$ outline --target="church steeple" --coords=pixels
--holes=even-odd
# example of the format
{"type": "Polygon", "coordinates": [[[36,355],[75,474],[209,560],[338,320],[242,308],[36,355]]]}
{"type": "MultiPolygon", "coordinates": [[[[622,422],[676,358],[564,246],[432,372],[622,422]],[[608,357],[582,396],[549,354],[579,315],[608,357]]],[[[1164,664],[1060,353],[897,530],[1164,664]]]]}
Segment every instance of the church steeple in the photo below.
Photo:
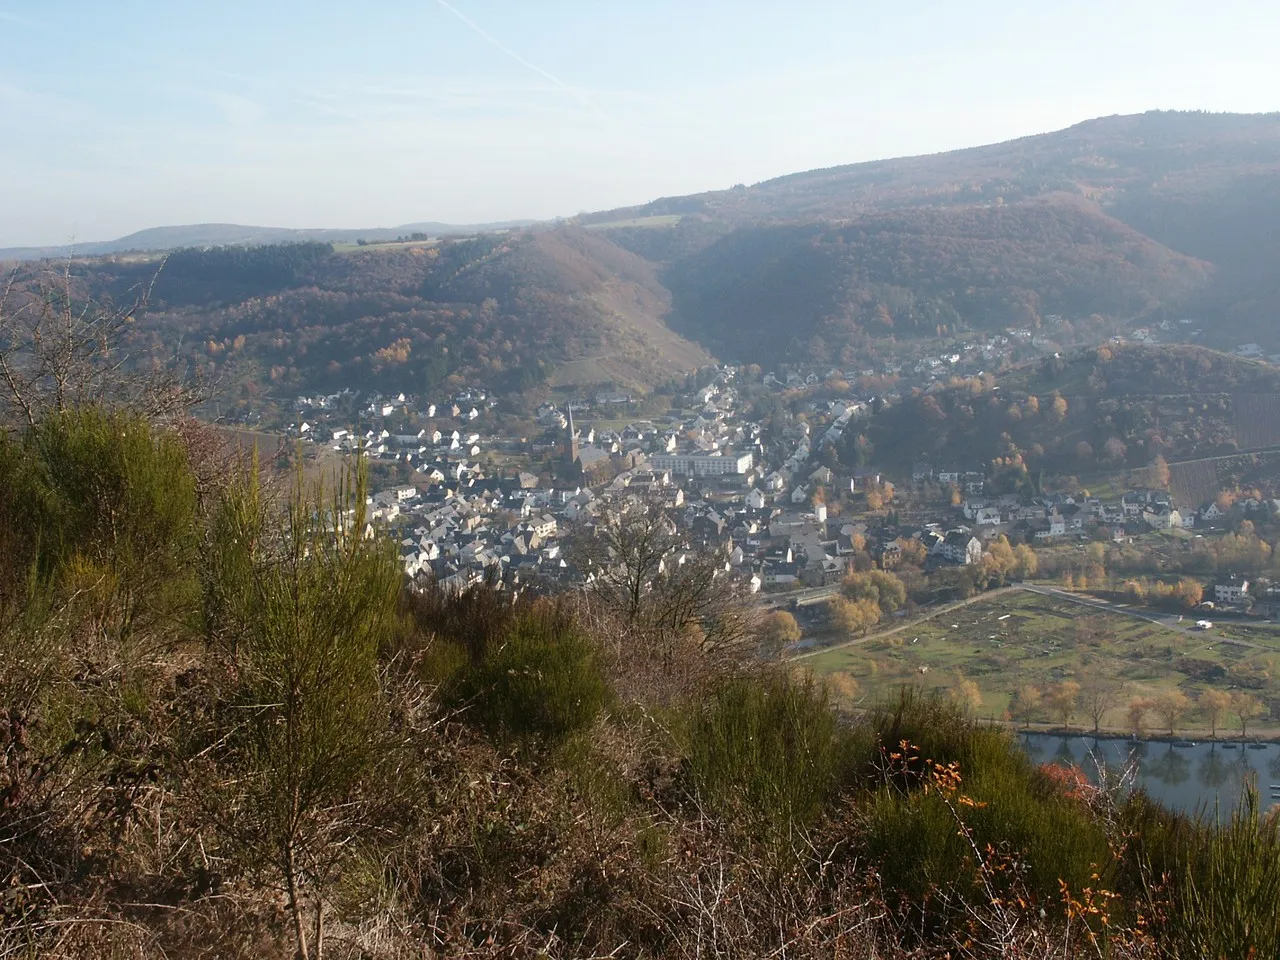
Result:
{"type": "Polygon", "coordinates": [[[572,407],[571,401],[567,405],[567,417],[566,440],[564,449],[566,465],[571,468],[576,465],[579,459],[579,451],[578,440],[573,420],[572,407]]]}

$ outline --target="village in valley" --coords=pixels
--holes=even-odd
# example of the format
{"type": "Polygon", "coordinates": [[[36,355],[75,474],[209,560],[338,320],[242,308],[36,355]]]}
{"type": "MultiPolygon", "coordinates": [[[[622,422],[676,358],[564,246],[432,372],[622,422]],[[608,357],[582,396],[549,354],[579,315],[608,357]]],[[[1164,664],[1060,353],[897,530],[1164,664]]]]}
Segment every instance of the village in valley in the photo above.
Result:
{"type": "MultiPolygon", "coordinates": [[[[820,603],[837,596],[849,576],[869,570],[910,571],[908,600],[894,615],[966,596],[1037,571],[1085,585],[1105,544],[1132,557],[1189,549],[1245,516],[1272,516],[1277,506],[1269,501],[1178,503],[1166,487],[1136,486],[1099,497],[1084,490],[1037,494],[994,492],[984,465],[917,462],[907,475],[891,477],[872,465],[847,469],[830,453],[895,397],[851,394],[808,401],[799,417],[775,406],[762,418],[760,398],[813,388],[823,380],[815,373],[756,376],[750,403],[739,388],[740,368],[724,366],[703,370],[686,393],[674,395],[667,416],[632,416],[638,396],[611,388],[539,405],[522,436],[506,436],[497,398],[478,388],[461,389],[448,398],[343,394],[298,397],[289,433],[309,455],[365,456],[375,471],[368,520],[394,535],[406,577],[459,590],[486,580],[514,590],[556,590],[583,584],[593,574],[578,567],[568,542],[573,530],[589,530],[600,513],[634,504],[660,509],[684,549],[723,552],[723,574],[741,595],[755,595],[767,606],[815,607],[800,622],[832,640],[820,603]]],[[[1267,583],[1249,583],[1225,573],[1218,584],[1209,576],[1195,605],[1275,617],[1280,608],[1267,583]]],[[[915,372],[926,382],[936,377],[933,363],[919,362],[915,372]]],[[[952,368],[960,356],[938,360],[952,368]]]]}

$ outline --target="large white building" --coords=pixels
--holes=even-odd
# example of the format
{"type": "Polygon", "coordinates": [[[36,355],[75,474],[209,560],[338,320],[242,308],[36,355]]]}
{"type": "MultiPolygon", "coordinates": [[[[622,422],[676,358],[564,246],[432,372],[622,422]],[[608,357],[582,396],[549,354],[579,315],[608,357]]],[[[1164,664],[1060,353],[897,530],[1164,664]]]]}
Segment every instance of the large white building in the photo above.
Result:
{"type": "Polygon", "coordinates": [[[1214,599],[1217,603],[1230,604],[1238,604],[1243,602],[1248,595],[1250,583],[1247,579],[1239,579],[1232,577],[1231,579],[1219,582],[1214,585],[1214,599]]]}
{"type": "Polygon", "coordinates": [[[752,468],[754,460],[750,452],[741,454],[719,455],[698,454],[690,455],[656,455],[650,458],[650,467],[656,471],[668,471],[673,474],[691,476],[717,476],[739,474],[744,474],[752,468]]]}

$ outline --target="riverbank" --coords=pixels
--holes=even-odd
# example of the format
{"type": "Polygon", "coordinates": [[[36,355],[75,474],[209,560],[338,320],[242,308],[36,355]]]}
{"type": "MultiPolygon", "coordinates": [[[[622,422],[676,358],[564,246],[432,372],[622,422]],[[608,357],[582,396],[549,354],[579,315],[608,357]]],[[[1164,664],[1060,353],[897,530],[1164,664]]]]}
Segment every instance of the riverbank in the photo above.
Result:
{"type": "Polygon", "coordinates": [[[1272,785],[1280,781],[1280,742],[1194,741],[1164,738],[1135,741],[1124,737],[1018,732],[1016,740],[1034,762],[1077,767],[1093,782],[1139,789],[1166,808],[1210,823],[1230,814],[1244,801],[1250,788],[1256,791],[1262,810],[1275,806],[1280,794],[1272,785]]]}
{"type": "Polygon", "coordinates": [[[1145,733],[1139,736],[1123,729],[1101,727],[1097,730],[1046,723],[1033,723],[1029,725],[987,716],[986,721],[1020,734],[1024,733],[1060,737],[1078,737],[1089,739],[1138,743],[1153,743],[1180,744],[1185,743],[1239,747],[1243,746],[1280,744],[1280,729],[1269,729],[1265,733],[1251,734],[1245,737],[1220,735],[1213,737],[1207,728],[1176,728],[1173,736],[1166,733],[1145,733]]]}

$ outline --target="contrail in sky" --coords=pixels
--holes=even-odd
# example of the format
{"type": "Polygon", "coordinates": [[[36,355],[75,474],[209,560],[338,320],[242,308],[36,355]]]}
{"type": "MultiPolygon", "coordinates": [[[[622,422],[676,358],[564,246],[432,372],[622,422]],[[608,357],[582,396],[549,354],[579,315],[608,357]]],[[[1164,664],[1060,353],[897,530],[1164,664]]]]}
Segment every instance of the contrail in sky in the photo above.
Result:
{"type": "Polygon", "coordinates": [[[569,86],[553,74],[527,60],[495,38],[462,12],[445,0],[437,0],[440,6],[450,12],[490,44],[523,66],[566,90],[572,90],[569,86]]]}

